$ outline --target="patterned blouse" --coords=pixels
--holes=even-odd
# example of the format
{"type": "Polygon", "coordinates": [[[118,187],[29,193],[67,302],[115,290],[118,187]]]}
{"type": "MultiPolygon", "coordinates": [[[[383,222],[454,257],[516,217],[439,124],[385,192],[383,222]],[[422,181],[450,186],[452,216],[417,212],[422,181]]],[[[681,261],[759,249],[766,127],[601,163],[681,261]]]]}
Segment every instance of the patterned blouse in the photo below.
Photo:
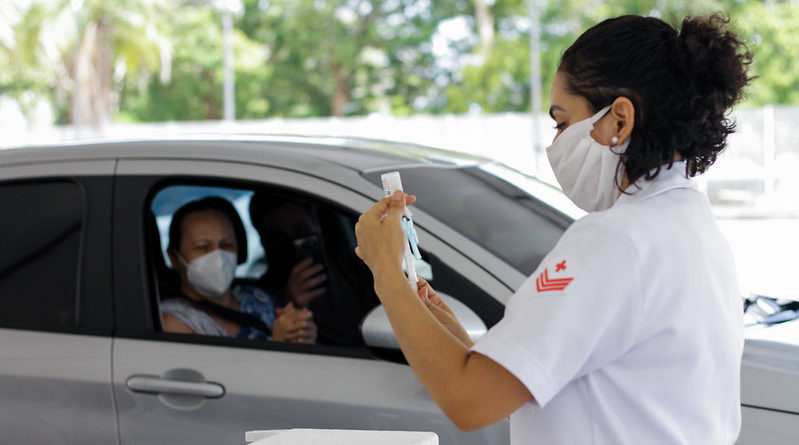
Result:
{"type": "MultiPolygon", "coordinates": [[[[185,324],[197,334],[252,339],[271,339],[271,335],[256,328],[248,326],[242,326],[238,334],[234,336],[230,334],[225,330],[209,315],[204,311],[196,307],[184,298],[170,298],[160,304],[161,313],[173,315],[185,324]]],[[[264,291],[257,287],[248,285],[234,285],[231,291],[239,304],[241,312],[258,318],[271,328],[276,317],[276,306],[274,302],[264,291]]]]}

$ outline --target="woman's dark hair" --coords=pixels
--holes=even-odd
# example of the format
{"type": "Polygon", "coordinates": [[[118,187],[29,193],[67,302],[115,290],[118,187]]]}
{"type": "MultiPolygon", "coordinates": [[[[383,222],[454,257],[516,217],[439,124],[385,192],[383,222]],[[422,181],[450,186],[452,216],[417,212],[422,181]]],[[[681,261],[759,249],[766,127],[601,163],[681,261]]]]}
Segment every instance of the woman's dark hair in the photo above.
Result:
{"type": "Polygon", "coordinates": [[[640,16],[623,16],[603,21],[584,32],[563,54],[558,70],[565,74],[566,91],[586,98],[596,112],[621,96],[629,98],[635,107],[635,123],[628,148],[620,158],[631,184],[643,177],[649,181],[659,174],[662,165],[672,166],[675,150],[686,162],[686,172],[690,177],[702,172],[714,163],[719,153],[725,148],[727,135],[735,131],[735,123],[727,118],[729,109],[742,98],[744,88],[752,78],[746,72],[753,57],[742,41],[725,27],[730,20],[719,13],[705,17],[685,17],[679,32],[660,19],[640,16]]]}
{"type": "Polygon", "coordinates": [[[245,229],[238,213],[230,202],[220,197],[207,197],[202,199],[190,202],[182,206],[174,213],[169,229],[169,239],[168,250],[174,252],[180,252],[180,241],[183,235],[183,223],[186,217],[191,214],[207,211],[216,211],[228,217],[233,227],[237,246],[237,264],[241,264],[245,262],[247,258],[247,241],[245,229]]]}

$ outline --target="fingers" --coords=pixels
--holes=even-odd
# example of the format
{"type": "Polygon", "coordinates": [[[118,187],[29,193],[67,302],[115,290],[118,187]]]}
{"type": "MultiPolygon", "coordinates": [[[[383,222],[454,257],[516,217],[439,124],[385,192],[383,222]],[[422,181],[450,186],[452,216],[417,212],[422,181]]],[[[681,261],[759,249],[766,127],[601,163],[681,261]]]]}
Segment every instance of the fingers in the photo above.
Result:
{"type": "Polygon", "coordinates": [[[421,286],[423,287],[418,287],[417,292],[418,290],[418,294],[421,299],[426,305],[430,304],[429,301],[429,287],[427,286],[421,286]]]}
{"type": "Polygon", "coordinates": [[[454,316],[454,314],[451,309],[436,291],[430,285],[427,281],[420,277],[417,286],[418,293],[423,302],[431,309],[434,307],[454,316]]]}
{"type": "Polygon", "coordinates": [[[292,272],[289,278],[287,285],[289,297],[297,306],[302,307],[306,305],[314,298],[324,293],[326,289],[319,286],[327,280],[328,276],[324,273],[324,269],[323,265],[314,263],[312,258],[306,258],[293,267],[292,272]]]}
{"type": "Polygon", "coordinates": [[[287,341],[293,342],[294,343],[311,344],[315,343],[317,336],[316,329],[303,330],[294,335],[287,337],[287,341]]]}
{"type": "Polygon", "coordinates": [[[435,298],[439,298],[437,294],[429,284],[427,281],[420,277],[419,276],[417,283],[417,290],[419,295],[423,302],[427,305],[431,304],[431,300],[435,298]]]}
{"type": "Polygon", "coordinates": [[[389,204],[390,198],[385,198],[376,202],[370,209],[365,212],[360,216],[358,221],[359,223],[366,220],[366,218],[378,218],[382,219],[382,215],[384,215],[389,209],[389,204]]]}
{"type": "Polygon", "coordinates": [[[302,279],[306,279],[309,277],[321,272],[324,268],[322,264],[314,263],[313,258],[309,257],[304,259],[295,265],[292,269],[291,274],[302,279]]]}
{"type": "Polygon", "coordinates": [[[443,322],[448,321],[447,317],[452,314],[439,306],[431,302],[427,307],[431,312],[439,321],[443,322]]]}
{"type": "Polygon", "coordinates": [[[312,318],[313,316],[312,312],[307,309],[296,309],[290,302],[279,312],[283,313],[275,319],[273,327],[273,340],[278,341],[305,343],[315,343],[317,335],[317,328],[312,318]]]}
{"type": "Polygon", "coordinates": [[[316,287],[328,279],[326,274],[318,274],[320,275],[313,276],[304,280],[301,285],[300,288],[305,291],[316,287]]]}
{"type": "Polygon", "coordinates": [[[390,197],[380,200],[360,216],[355,228],[355,233],[357,240],[356,255],[369,267],[373,274],[379,271],[388,269],[392,270],[401,268],[402,254],[404,243],[404,235],[400,221],[405,207],[405,203],[408,199],[403,193],[398,191],[390,197]]]}
{"type": "Polygon", "coordinates": [[[402,216],[404,212],[406,199],[405,198],[406,195],[400,191],[396,191],[389,199],[389,212],[387,218],[393,218],[399,220],[402,216]]]}
{"type": "Polygon", "coordinates": [[[414,204],[416,200],[416,195],[408,195],[401,191],[396,191],[392,196],[384,198],[378,201],[368,210],[359,217],[359,222],[365,217],[371,217],[378,216],[382,217],[392,206],[397,207],[404,211],[404,206],[414,204]],[[403,203],[403,195],[405,199],[403,203]]]}
{"type": "Polygon", "coordinates": [[[323,287],[304,292],[299,296],[298,301],[300,303],[306,304],[315,298],[324,293],[327,289],[323,287]]]}
{"type": "Polygon", "coordinates": [[[317,328],[311,319],[312,313],[307,310],[299,310],[292,313],[293,319],[286,320],[282,323],[281,330],[281,336],[283,341],[299,343],[315,343],[317,335],[317,328]]]}
{"type": "Polygon", "coordinates": [[[302,261],[293,267],[290,279],[296,282],[304,282],[317,275],[323,272],[324,268],[322,264],[314,264],[312,258],[307,258],[302,261]]]}
{"type": "Polygon", "coordinates": [[[313,258],[309,257],[305,258],[300,261],[293,267],[291,272],[294,273],[297,271],[308,268],[312,263],[313,265],[313,258]]]}
{"type": "Polygon", "coordinates": [[[296,309],[292,303],[288,303],[282,311],[282,315],[277,318],[287,327],[295,323],[304,323],[312,320],[313,314],[311,311],[305,308],[301,309],[296,309]]]}
{"type": "Polygon", "coordinates": [[[384,215],[388,212],[389,214],[399,212],[400,217],[404,209],[405,205],[415,202],[416,197],[412,195],[407,195],[398,190],[391,196],[377,201],[368,211],[363,213],[359,219],[360,223],[365,217],[370,218],[378,218],[382,220],[384,215]]]}
{"type": "Polygon", "coordinates": [[[449,307],[443,299],[437,294],[435,294],[430,297],[431,304],[454,316],[454,314],[450,307],[449,307]]]}
{"type": "Polygon", "coordinates": [[[285,334],[283,341],[295,343],[300,343],[311,344],[315,342],[317,337],[317,331],[315,327],[312,328],[302,329],[291,332],[285,334]]]}

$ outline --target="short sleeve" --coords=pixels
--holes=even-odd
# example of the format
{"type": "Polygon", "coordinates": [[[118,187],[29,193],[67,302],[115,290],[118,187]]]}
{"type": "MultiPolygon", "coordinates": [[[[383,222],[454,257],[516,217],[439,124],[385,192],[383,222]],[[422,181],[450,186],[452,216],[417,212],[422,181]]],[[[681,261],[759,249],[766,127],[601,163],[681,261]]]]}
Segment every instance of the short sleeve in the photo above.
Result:
{"type": "Polygon", "coordinates": [[[632,346],[641,306],[641,294],[638,267],[638,254],[631,240],[623,230],[613,224],[601,214],[590,214],[573,224],[536,270],[509,300],[503,319],[472,347],[472,351],[488,356],[517,377],[533,395],[538,404],[543,407],[568,383],[602,367],[616,359],[632,346]]]}
{"type": "Polygon", "coordinates": [[[194,333],[202,335],[225,336],[230,336],[227,332],[217,324],[215,320],[203,311],[196,308],[190,303],[182,299],[176,298],[163,301],[160,305],[161,314],[168,314],[173,315],[189,327],[194,333]]]}

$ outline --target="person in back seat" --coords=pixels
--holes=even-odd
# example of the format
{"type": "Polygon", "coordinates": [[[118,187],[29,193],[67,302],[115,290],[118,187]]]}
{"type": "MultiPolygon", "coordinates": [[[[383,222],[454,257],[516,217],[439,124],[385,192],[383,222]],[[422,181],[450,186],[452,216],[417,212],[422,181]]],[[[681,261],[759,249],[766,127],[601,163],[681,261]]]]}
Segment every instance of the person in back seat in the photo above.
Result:
{"type": "Polygon", "coordinates": [[[174,214],[169,231],[168,253],[174,269],[178,272],[179,281],[173,289],[162,289],[161,311],[164,331],[174,333],[191,333],[253,339],[260,338],[299,343],[314,343],[316,339],[316,327],[312,319],[312,314],[307,308],[297,308],[291,302],[281,308],[262,290],[257,287],[233,283],[235,267],[246,260],[246,234],[237,212],[230,202],[220,197],[211,197],[187,203],[174,214]]]}
{"type": "Polygon", "coordinates": [[[364,318],[378,303],[371,281],[371,273],[354,252],[354,234],[352,230],[354,223],[338,209],[310,202],[302,197],[284,193],[263,190],[254,192],[249,207],[251,220],[260,237],[265,252],[267,267],[266,272],[256,283],[281,304],[292,303],[297,307],[307,307],[314,312],[314,321],[318,328],[318,342],[332,345],[362,347],[364,343],[360,331],[360,326],[364,318]],[[351,236],[352,245],[348,240],[351,236]]]}

